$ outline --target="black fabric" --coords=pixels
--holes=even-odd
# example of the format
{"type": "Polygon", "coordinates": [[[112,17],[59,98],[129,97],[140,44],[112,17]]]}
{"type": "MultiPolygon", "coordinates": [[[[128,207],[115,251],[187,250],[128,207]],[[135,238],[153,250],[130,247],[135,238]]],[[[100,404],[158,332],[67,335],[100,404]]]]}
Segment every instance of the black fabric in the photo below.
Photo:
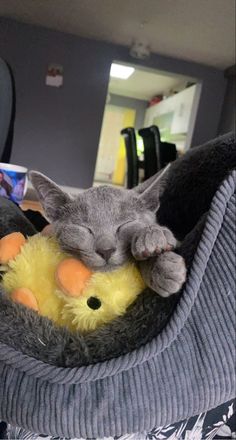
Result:
{"type": "Polygon", "coordinates": [[[25,236],[29,236],[33,235],[38,231],[34,227],[32,223],[27,219],[18,205],[7,199],[0,196],[0,239],[6,235],[13,232],[22,232],[25,236]]]}
{"type": "Polygon", "coordinates": [[[16,98],[15,83],[13,73],[11,67],[7,64],[11,78],[12,86],[12,110],[8,133],[6,141],[0,162],[9,163],[10,161],[12,149],[14,133],[14,129],[16,110],[16,98]]]}
{"type": "Polygon", "coordinates": [[[171,162],[175,161],[177,157],[177,154],[176,145],[172,143],[166,142],[161,142],[160,147],[161,169],[162,168],[163,168],[168,164],[171,162]]]}
{"type": "Polygon", "coordinates": [[[0,422],[0,439],[6,439],[7,437],[7,424],[4,422],[0,422]]]}
{"type": "Polygon", "coordinates": [[[157,219],[159,223],[169,227],[179,240],[182,240],[193,228],[198,222],[202,215],[206,213],[209,209],[211,201],[216,191],[224,179],[232,170],[236,168],[236,142],[234,133],[229,133],[199,147],[192,148],[181,158],[177,160],[172,164],[166,181],[166,185],[161,198],[160,208],[157,214],[157,219]]]}
{"type": "Polygon", "coordinates": [[[23,211],[24,216],[28,219],[37,231],[40,232],[44,229],[43,228],[49,224],[47,220],[45,218],[40,212],[32,210],[25,210],[27,211],[23,211]]]}

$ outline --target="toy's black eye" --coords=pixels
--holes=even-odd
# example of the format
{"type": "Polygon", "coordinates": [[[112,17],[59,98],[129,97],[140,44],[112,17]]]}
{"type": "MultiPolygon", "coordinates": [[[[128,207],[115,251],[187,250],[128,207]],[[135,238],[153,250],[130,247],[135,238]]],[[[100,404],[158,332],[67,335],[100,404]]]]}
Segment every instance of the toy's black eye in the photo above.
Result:
{"type": "Polygon", "coordinates": [[[90,297],[87,301],[88,308],[89,306],[91,309],[96,310],[100,308],[101,306],[101,302],[98,298],[94,297],[90,297]]]}

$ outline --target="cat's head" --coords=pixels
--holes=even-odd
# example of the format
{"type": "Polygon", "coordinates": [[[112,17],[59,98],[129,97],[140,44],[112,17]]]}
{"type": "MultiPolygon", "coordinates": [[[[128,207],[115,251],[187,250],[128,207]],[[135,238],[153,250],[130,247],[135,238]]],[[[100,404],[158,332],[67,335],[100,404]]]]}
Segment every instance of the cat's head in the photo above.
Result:
{"type": "Polygon", "coordinates": [[[32,171],[29,176],[38,194],[48,220],[53,223],[54,230],[62,248],[80,259],[89,267],[94,270],[109,270],[125,263],[130,257],[130,246],[133,235],[144,227],[155,223],[156,215],[159,205],[159,198],[162,179],[160,174],[150,179],[132,190],[107,186],[94,187],[83,191],[75,198],[62,191],[55,183],[39,172],[32,171]]]}

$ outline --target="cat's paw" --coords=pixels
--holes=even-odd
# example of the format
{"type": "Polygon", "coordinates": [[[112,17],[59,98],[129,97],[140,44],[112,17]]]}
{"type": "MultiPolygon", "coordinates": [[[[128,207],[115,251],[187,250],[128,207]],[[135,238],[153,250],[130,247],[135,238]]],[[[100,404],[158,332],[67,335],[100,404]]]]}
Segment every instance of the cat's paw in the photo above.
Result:
{"type": "Polygon", "coordinates": [[[134,236],[131,245],[131,250],[132,254],[136,260],[141,261],[156,256],[160,254],[164,251],[169,251],[175,248],[176,244],[176,240],[174,236],[171,231],[167,228],[156,225],[150,225],[152,226],[145,227],[134,236]]]}
{"type": "Polygon", "coordinates": [[[150,286],[153,290],[157,292],[161,297],[167,297],[173,294],[178,292],[181,288],[186,280],[186,267],[184,259],[179,255],[173,252],[165,252],[156,258],[155,264],[153,265],[151,273],[150,286]]]}

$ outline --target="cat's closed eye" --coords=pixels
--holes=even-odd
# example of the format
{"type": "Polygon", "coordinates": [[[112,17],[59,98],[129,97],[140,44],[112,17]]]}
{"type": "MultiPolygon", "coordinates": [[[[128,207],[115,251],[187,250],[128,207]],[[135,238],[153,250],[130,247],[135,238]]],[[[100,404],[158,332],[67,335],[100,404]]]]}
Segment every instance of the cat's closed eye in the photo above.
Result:
{"type": "Polygon", "coordinates": [[[71,225],[71,224],[64,227],[59,232],[58,236],[60,243],[64,249],[70,250],[72,251],[82,249],[80,250],[87,249],[89,244],[94,242],[94,235],[92,229],[84,225],[71,225]]]}
{"type": "Polygon", "coordinates": [[[93,231],[89,226],[85,225],[81,225],[78,227],[83,228],[92,235],[94,235],[94,232],[93,231]]]}
{"type": "Polygon", "coordinates": [[[66,225],[68,226],[64,229],[63,227],[63,231],[68,237],[68,238],[72,236],[73,237],[80,235],[84,233],[88,233],[94,235],[93,231],[89,226],[82,224],[78,225],[74,225],[70,224],[71,225],[66,225]]]}
{"type": "Polygon", "coordinates": [[[131,219],[133,220],[129,220],[121,224],[117,229],[117,233],[121,232],[128,227],[133,225],[135,224],[136,219],[131,219]]]}

